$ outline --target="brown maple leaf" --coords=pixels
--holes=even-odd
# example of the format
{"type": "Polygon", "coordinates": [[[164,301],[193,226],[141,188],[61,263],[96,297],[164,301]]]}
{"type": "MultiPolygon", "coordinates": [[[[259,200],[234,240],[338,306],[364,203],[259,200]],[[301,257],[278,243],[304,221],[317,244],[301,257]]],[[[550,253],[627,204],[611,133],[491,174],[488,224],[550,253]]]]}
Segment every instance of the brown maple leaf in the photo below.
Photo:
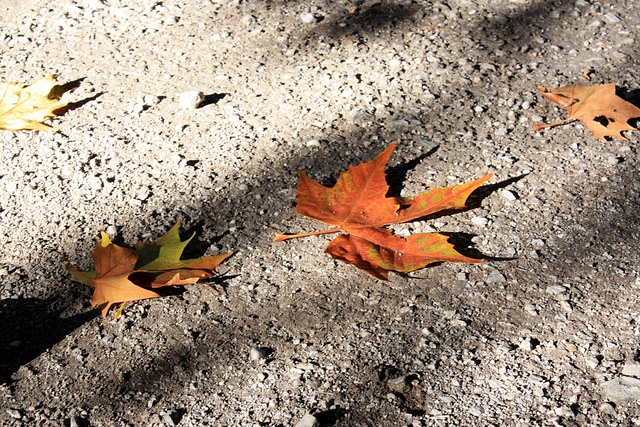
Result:
{"type": "Polygon", "coordinates": [[[606,136],[613,136],[628,141],[621,133],[623,131],[637,129],[627,123],[631,118],[640,118],[640,108],[639,108],[617,96],[615,84],[610,83],[591,86],[580,84],[553,89],[542,87],[537,88],[543,96],[565,108],[570,113],[568,118],[560,122],[547,125],[533,125],[535,131],[545,128],[558,125],[572,119],[577,119],[583,122],[586,128],[592,131],[594,136],[604,141],[606,136]]]}
{"type": "MultiPolygon", "coordinates": [[[[92,307],[106,304],[101,312],[104,318],[110,307],[116,303],[160,297],[153,289],[170,286],[192,284],[213,275],[217,266],[232,253],[187,260],[181,260],[182,252],[195,234],[185,241],[181,241],[178,232],[180,220],[166,234],[149,244],[138,242],[135,250],[118,246],[112,243],[106,233],[101,233],[102,241],[96,241],[96,248],[92,254],[96,270],[88,272],[80,272],[66,259],[68,272],[79,282],[86,284],[95,288],[92,300],[92,307]]],[[[122,308],[116,314],[116,318],[122,314],[122,308]]]]}
{"type": "Polygon", "coordinates": [[[54,84],[55,75],[50,75],[23,89],[17,82],[0,84],[0,129],[16,131],[21,130],[35,130],[46,131],[55,129],[43,123],[46,119],[54,116],[69,103],[70,93],[75,87],[66,91],[54,84]]]}
{"type": "Polygon", "coordinates": [[[102,243],[96,241],[95,249],[92,254],[96,270],[91,272],[81,272],[68,262],[67,269],[74,279],[95,288],[92,298],[92,308],[104,304],[101,317],[105,318],[110,307],[116,303],[161,297],[158,293],[137,285],[129,280],[129,276],[135,272],[135,265],[139,257],[137,253],[131,249],[117,246],[106,239],[102,243]]]}
{"type": "Polygon", "coordinates": [[[446,210],[463,208],[469,195],[493,175],[489,174],[472,182],[453,187],[437,188],[413,198],[402,198],[386,197],[389,187],[386,181],[384,168],[396,145],[392,144],[373,161],[350,167],[347,173],[342,173],[334,187],[328,188],[309,179],[303,172],[299,171],[300,181],[296,200],[298,213],[336,227],[329,230],[293,235],[276,234],[276,241],[299,237],[338,232],[343,233],[331,241],[325,251],[335,259],[354,265],[380,280],[388,280],[388,271],[410,272],[434,263],[446,261],[468,263],[477,263],[485,261],[463,256],[454,249],[453,245],[447,242],[447,236],[435,233],[423,233],[411,235],[407,238],[396,236],[385,226],[417,220],[432,214],[446,210]]]}

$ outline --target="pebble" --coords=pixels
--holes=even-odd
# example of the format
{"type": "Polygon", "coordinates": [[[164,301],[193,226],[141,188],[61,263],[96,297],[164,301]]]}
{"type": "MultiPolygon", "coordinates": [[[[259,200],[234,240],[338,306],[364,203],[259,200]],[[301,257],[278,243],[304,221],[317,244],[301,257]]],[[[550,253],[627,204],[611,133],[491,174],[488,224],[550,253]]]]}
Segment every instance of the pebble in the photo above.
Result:
{"type": "Polygon", "coordinates": [[[605,414],[611,415],[612,416],[616,416],[616,412],[613,406],[609,403],[604,403],[599,407],[599,411],[605,414]]]}
{"type": "Polygon", "coordinates": [[[599,362],[597,358],[593,357],[590,357],[585,359],[585,362],[590,368],[595,369],[599,364],[599,362]]]}
{"type": "Polygon", "coordinates": [[[160,98],[157,96],[149,94],[145,95],[144,94],[143,101],[146,106],[147,105],[154,105],[159,103],[160,102],[160,98]]]}
{"type": "Polygon", "coordinates": [[[622,374],[628,376],[637,377],[635,378],[640,378],[640,362],[634,360],[630,360],[626,362],[624,368],[623,366],[622,374]]]}
{"type": "Polygon", "coordinates": [[[486,281],[488,283],[492,283],[503,282],[506,280],[504,276],[499,272],[496,271],[492,272],[487,276],[486,281]]]}
{"type": "Polygon", "coordinates": [[[611,23],[617,23],[621,21],[621,19],[614,14],[612,13],[608,13],[603,16],[611,23]]]}
{"type": "Polygon", "coordinates": [[[399,376],[401,377],[394,378],[387,381],[387,385],[393,390],[399,392],[403,392],[405,388],[406,382],[406,377],[404,376],[399,376]]]}
{"type": "Polygon", "coordinates": [[[187,92],[179,93],[179,102],[182,107],[186,109],[196,109],[204,100],[204,93],[200,91],[191,91],[187,92]]]}
{"type": "Polygon", "coordinates": [[[551,286],[547,286],[546,291],[548,293],[556,295],[567,291],[567,288],[561,285],[549,285],[551,286]]]}
{"type": "Polygon", "coordinates": [[[305,145],[310,148],[315,147],[319,147],[320,145],[320,141],[316,139],[312,139],[312,140],[307,141],[305,145]]]}
{"type": "Polygon", "coordinates": [[[503,198],[509,201],[514,201],[517,199],[513,192],[506,190],[502,189],[500,193],[503,198]]]}
{"type": "Polygon", "coordinates": [[[315,416],[310,414],[305,414],[302,418],[296,425],[296,427],[314,427],[318,425],[318,421],[316,417],[315,416]]]}
{"type": "Polygon", "coordinates": [[[620,164],[620,158],[617,156],[608,156],[607,159],[607,163],[611,165],[617,165],[619,162],[620,164]]]}
{"type": "Polygon", "coordinates": [[[536,308],[533,304],[527,303],[526,305],[525,303],[524,309],[527,313],[533,316],[537,316],[539,314],[536,308]]]}
{"type": "Polygon", "coordinates": [[[483,217],[480,217],[476,216],[471,219],[471,223],[477,226],[486,226],[487,222],[488,224],[488,219],[483,217]]]}
{"type": "Polygon", "coordinates": [[[173,409],[163,415],[163,419],[164,423],[170,425],[174,425],[174,426],[179,424],[182,417],[182,416],[178,410],[173,409]]]}
{"type": "Polygon", "coordinates": [[[624,376],[622,376],[608,381],[602,384],[602,395],[603,399],[613,402],[617,405],[621,405],[633,401],[640,400],[640,379],[624,376]]]}
{"type": "Polygon", "coordinates": [[[506,24],[509,20],[507,16],[501,15],[495,15],[492,19],[493,22],[497,24],[502,25],[506,24]]]}
{"type": "Polygon", "coordinates": [[[499,136],[503,136],[507,134],[508,132],[507,128],[505,127],[501,127],[495,130],[495,135],[499,136]]]}
{"type": "Polygon", "coordinates": [[[255,347],[253,347],[250,351],[250,359],[254,361],[257,361],[265,358],[266,356],[266,351],[263,349],[255,347]]]}
{"type": "Polygon", "coordinates": [[[311,13],[304,13],[300,15],[300,19],[303,20],[301,21],[308,24],[316,22],[316,20],[317,20],[315,15],[311,13]]]}
{"type": "Polygon", "coordinates": [[[6,409],[7,414],[13,418],[17,419],[21,419],[22,415],[21,414],[18,410],[9,408],[10,409],[6,409]]]}
{"type": "Polygon", "coordinates": [[[521,341],[518,347],[523,350],[526,351],[531,351],[533,347],[530,338],[526,338],[521,341]]]}
{"type": "Polygon", "coordinates": [[[481,407],[477,406],[473,406],[469,408],[469,413],[477,417],[481,417],[483,415],[483,411],[481,407]]]}

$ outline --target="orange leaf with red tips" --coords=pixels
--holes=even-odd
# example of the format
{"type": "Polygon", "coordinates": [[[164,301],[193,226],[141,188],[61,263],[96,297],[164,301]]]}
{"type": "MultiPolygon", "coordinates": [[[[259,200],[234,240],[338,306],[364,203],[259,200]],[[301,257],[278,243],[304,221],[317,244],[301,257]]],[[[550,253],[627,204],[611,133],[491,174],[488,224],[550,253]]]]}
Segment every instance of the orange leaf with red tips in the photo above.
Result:
{"type": "Polygon", "coordinates": [[[555,89],[540,87],[538,89],[542,95],[566,109],[569,113],[569,117],[561,122],[547,125],[533,125],[535,131],[548,127],[559,125],[569,120],[576,119],[582,121],[586,128],[592,131],[593,136],[605,141],[607,136],[628,140],[620,132],[637,129],[628,123],[629,119],[640,118],[640,108],[639,108],[617,96],[615,90],[615,84],[611,83],[591,86],[580,84],[555,89]]]}
{"type": "Polygon", "coordinates": [[[297,210],[300,214],[336,227],[328,230],[294,235],[276,234],[276,241],[299,237],[337,232],[343,233],[330,242],[325,252],[335,259],[354,265],[381,280],[388,280],[388,271],[410,272],[434,263],[446,261],[468,263],[485,262],[467,257],[457,252],[444,235],[433,233],[423,233],[412,235],[407,238],[396,236],[385,226],[416,220],[444,210],[463,208],[469,195],[493,175],[489,174],[472,182],[453,187],[437,188],[412,198],[398,198],[386,196],[389,189],[384,170],[396,144],[392,144],[373,161],[350,167],[346,173],[342,173],[338,181],[331,189],[309,179],[303,172],[299,172],[300,181],[296,200],[297,210]]]}

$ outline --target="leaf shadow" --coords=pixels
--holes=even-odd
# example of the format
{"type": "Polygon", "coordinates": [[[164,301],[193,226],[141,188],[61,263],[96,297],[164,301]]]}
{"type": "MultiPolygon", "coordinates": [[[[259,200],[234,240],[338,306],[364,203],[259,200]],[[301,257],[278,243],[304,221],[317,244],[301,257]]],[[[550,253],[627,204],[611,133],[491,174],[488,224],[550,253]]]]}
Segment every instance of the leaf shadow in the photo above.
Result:
{"type": "Polygon", "coordinates": [[[42,299],[34,298],[5,299],[0,302],[0,323],[2,327],[0,331],[0,382],[7,383],[13,382],[11,377],[19,367],[26,364],[50,348],[80,326],[99,315],[99,310],[84,311],[64,318],[65,306],[68,302],[64,296],[56,296],[42,299]]]}
{"type": "Polygon", "coordinates": [[[438,150],[439,146],[435,146],[427,152],[420,155],[412,160],[403,162],[387,169],[386,174],[386,179],[389,189],[386,195],[388,197],[399,197],[402,189],[402,184],[406,181],[408,172],[414,169],[426,158],[434,154],[438,150]]]}

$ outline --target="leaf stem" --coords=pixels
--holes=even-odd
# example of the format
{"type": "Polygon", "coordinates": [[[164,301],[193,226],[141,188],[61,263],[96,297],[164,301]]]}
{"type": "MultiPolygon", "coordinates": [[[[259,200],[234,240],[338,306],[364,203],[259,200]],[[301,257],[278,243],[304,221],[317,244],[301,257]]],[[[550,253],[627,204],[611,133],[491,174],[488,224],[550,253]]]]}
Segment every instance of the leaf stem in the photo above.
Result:
{"type": "Polygon", "coordinates": [[[294,238],[311,236],[316,235],[327,234],[332,233],[339,232],[342,230],[339,228],[335,228],[333,229],[306,233],[290,235],[284,235],[279,233],[275,233],[275,241],[281,241],[290,239],[294,238]]]}

